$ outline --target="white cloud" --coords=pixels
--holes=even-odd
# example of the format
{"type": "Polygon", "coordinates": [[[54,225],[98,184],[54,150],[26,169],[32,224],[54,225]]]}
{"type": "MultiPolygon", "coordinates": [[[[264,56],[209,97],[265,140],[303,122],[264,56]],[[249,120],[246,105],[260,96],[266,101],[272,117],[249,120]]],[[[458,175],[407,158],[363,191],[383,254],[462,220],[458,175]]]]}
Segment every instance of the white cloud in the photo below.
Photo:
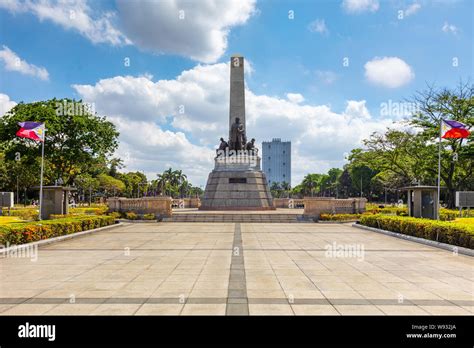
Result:
{"type": "Polygon", "coordinates": [[[293,103],[299,104],[305,100],[303,96],[301,94],[297,93],[287,93],[286,95],[288,100],[293,103]]]}
{"type": "Polygon", "coordinates": [[[33,1],[27,0],[19,1],[5,0],[0,2],[0,7],[8,10],[14,13],[31,13],[37,17],[41,21],[48,20],[66,29],[76,31],[94,43],[108,43],[114,45],[126,44],[130,42],[113,24],[115,14],[112,12],[100,13],[96,10],[90,8],[86,0],[49,0],[33,1]]]}
{"type": "Polygon", "coordinates": [[[352,100],[348,100],[347,103],[346,110],[345,108],[344,114],[349,116],[350,117],[358,118],[363,119],[370,119],[371,117],[369,112],[367,108],[366,107],[366,101],[364,100],[358,101],[352,100]]]}
{"type": "Polygon", "coordinates": [[[49,74],[47,70],[43,67],[39,67],[35,65],[28,63],[20,58],[18,55],[6,46],[3,46],[3,48],[0,52],[0,60],[2,60],[4,64],[5,69],[9,71],[14,71],[19,72],[23,74],[37,77],[43,80],[49,80],[49,74]]]}
{"type": "Polygon", "coordinates": [[[227,49],[227,37],[231,28],[245,23],[255,12],[255,0],[235,0],[231,1],[211,0],[189,1],[185,0],[163,1],[144,1],[138,6],[134,1],[124,0],[117,0],[118,7],[125,34],[139,47],[159,54],[164,53],[175,54],[190,57],[195,60],[208,63],[217,61],[227,49]]]}
{"type": "Polygon", "coordinates": [[[459,33],[459,28],[452,24],[450,24],[447,22],[446,21],[442,27],[442,31],[446,33],[450,33],[456,35],[459,33]]]}
{"type": "Polygon", "coordinates": [[[0,93],[0,117],[2,116],[17,104],[16,102],[12,101],[8,95],[0,93]]]}
{"type": "Polygon", "coordinates": [[[316,19],[316,20],[310,23],[308,27],[308,29],[312,32],[316,32],[322,34],[328,34],[329,32],[325,23],[325,20],[323,19],[316,19]]]}
{"type": "Polygon", "coordinates": [[[407,17],[412,15],[419,11],[421,8],[421,4],[414,2],[416,3],[413,3],[406,8],[404,12],[405,16],[407,16],[407,17]]]}
{"type": "Polygon", "coordinates": [[[138,5],[136,1],[124,0],[117,0],[118,11],[100,11],[93,6],[94,2],[85,0],[43,0],[39,1],[25,0],[0,0],[0,7],[14,13],[30,13],[36,16],[41,21],[50,21],[66,29],[76,31],[94,43],[107,43],[113,45],[133,44],[142,49],[158,54],[176,54],[207,63],[214,62],[220,58],[227,48],[227,38],[231,29],[236,26],[245,24],[252,15],[256,15],[258,11],[255,6],[256,0],[234,0],[230,1],[212,0],[189,1],[183,0],[143,1],[138,5]]]}
{"type": "MultiPolygon", "coordinates": [[[[109,116],[121,131],[119,155],[126,159],[127,170],[141,169],[148,173],[156,173],[170,166],[184,169],[194,184],[205,184],[207,177],[213,166],[212,158],[220,136],[228,137],[229,64],[199,65],[182,73],[173,80],[152,81],[149,77],[118,76],[98,81],[95,85],[73,85],[79,95],[87,102],[94,102],[99,114],[109,116]],[[184,112],[180,114],[180,106],[184,106],[184,112]]],[[[247,88],[246,98],[247,136],[257,138],[257,143],[277,137],[292,141],[293,156],[292,173],[293,184],[297,184],[307,172],[323,172],[335,166],[342,166],[345,162],[344,155],[375,131],[382,131],[392,123],[391,119],[372,118],[366,107],[365,101],[348,100],[345,110],[339,113],[324,105],[305,104],[303,96],[297,93],[286,93],[285,98],[257,95],[247,88]]]]}
{"type": "Polygon", "coordinates": [[[377,0],[345,0],[342,2],[342,6],[345,11],[352,14],[357,14],[365,12],[376,12],[379,8],[379,1],[377,0]]]}
{"type": "Polygon", "coordinates": [[[336,73],[331,71],[327,71],[317,70],[316,72],[316,76],[317,76],[319,80],[326,84],[330,84],[334,83],[337,79],[338,77],[336,73]]]}
{"type": "Polygon", "coordinates": [[[413,69],[404,61],[397,57],[376,57],[364,65],[365,71],[365,75],[368,81],[378,85],[390,88],[398,88],[410,82],[415,76],[413,69]]]}

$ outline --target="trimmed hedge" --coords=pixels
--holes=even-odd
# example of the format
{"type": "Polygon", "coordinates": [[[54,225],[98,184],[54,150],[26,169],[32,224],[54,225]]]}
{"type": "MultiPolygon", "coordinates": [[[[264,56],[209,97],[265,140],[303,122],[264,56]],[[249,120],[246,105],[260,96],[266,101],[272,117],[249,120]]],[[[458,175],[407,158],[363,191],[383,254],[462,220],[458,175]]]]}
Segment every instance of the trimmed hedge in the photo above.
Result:
{"type": "Polygon", "coordinates": [[[404,217],[381,215],[363,215],[360,220],[360,224],[367,226],[408,235],[436,241],[437,234],[438,235],[438,242],[474,249],[474,227],[456,224],[451,222],[431,220],[418,218],[404,217]]]}
{"type": "Polygon", "coordinates": [[[101,206],[99,207],[84,207],[70,208],[69,211],[72,214],[79,214],[102,215],[106,213],[109,207],[105,206],[101,206]]]}
{"type": "Polygon", "coordinates": [[[114,224],[115,222],[114,218],[110,216],[75,216],[51,220],[46,220],[28,223],[17,223],[10,225],[0,226],[0,244],[6,244],[15,245],[32,242],[36,241],[74,233],[89,230],[114,224]]]}
{"type": "Polygon", "coordinates": [[[34,209],[30,208],[26,208],[24,209],[22,208],[18,209],[14,208],[16,209],[10,209],[10,212],[8,209],[4,209],[3,212],[3,216],[15,216],[20,218],[23,220],[37,220],[39,215],[38,210],[39,208],[34,209]]]}
{"type": "Polygon", "coordinates": [[[359,220],[362,215],[363,214],[320,214],[319,220],[324,221],[354,221],[359,220]]]}
{"type": "Polygon", "coordinates": [[[441,207],[439,216],[440,220],[445,221],[452,221],[456,219],[458,217],[459,213],[456,211],[443,208],[442,209],[441,207]]]}
{"type": "Polygon", "coordinates": [[[138,220],[139,216],[134,212],[126,212],[125,214],[125,218],[129,220],[138,220]]]}
{"type": "Polygon", "coordinates": [[[156,218],[155,214],[153,213],[149,213],[151,214],[144,214],[143,217],[144,220],[155,220],[156,218]]]}

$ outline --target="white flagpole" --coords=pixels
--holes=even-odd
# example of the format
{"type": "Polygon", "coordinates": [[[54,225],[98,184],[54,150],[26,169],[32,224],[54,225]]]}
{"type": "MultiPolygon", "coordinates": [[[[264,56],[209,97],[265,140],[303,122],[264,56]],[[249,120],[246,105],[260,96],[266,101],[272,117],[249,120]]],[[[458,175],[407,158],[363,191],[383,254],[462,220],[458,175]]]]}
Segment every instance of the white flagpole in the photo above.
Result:
{"type": "Polygon", "coordinates": [[[437,192],[437,220],[439,220],[440,214],[440,191],[441,171],[441,154],[442,128],[442,124],[443,120],[441,118],[440,123],[439,141],[439,145],[438,164],[438,173],[437,192]]]}
{"type": "Polygon", "coordinates": [[[44,154],[44,144],[46,139],[45,136],[46,128],[44,128],[43,133],[42,150],[41,167],[40,182],[40,186],[39,205],[39,220],[42,220],[42,215],[43,195],[43,182],[44,154]]]}

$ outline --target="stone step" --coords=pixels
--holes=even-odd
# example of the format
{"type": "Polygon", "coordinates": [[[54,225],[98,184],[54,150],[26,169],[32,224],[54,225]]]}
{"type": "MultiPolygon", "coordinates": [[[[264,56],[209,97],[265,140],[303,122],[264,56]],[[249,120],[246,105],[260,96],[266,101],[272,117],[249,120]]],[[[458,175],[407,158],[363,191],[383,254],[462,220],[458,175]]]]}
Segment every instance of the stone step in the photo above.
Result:
{"type": "Polygon", "coordinates": [[[244,223],[288,223],[309,222],[313,222],[306,219],[301,215],[293,214],[224,214],[214,213],[208,214],[189,213],[185,214],[174,214],[172,217],[163,219],[164,222],[220,222],[237,223],[235,222],[244,223]]]}

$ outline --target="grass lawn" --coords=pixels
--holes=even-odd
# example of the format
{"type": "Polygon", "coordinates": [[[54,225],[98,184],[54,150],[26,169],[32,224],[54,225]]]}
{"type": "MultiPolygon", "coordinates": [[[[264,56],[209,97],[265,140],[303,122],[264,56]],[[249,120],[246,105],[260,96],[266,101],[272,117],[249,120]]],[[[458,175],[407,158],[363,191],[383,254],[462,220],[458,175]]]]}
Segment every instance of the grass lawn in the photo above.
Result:
{"type": "Polygon", "coordinates": [[[458,225],[465,225],[474,227],[474,217],[470,217],[466,218],[458,218],[451,222],[452,223],[458,225]]]}
{"type": "Polygon", "coordinates": [[[0,216],[0,225],[6,225],[15,222],[19,222],[23,221],[18,217],[12,216],[0,216]]]}

